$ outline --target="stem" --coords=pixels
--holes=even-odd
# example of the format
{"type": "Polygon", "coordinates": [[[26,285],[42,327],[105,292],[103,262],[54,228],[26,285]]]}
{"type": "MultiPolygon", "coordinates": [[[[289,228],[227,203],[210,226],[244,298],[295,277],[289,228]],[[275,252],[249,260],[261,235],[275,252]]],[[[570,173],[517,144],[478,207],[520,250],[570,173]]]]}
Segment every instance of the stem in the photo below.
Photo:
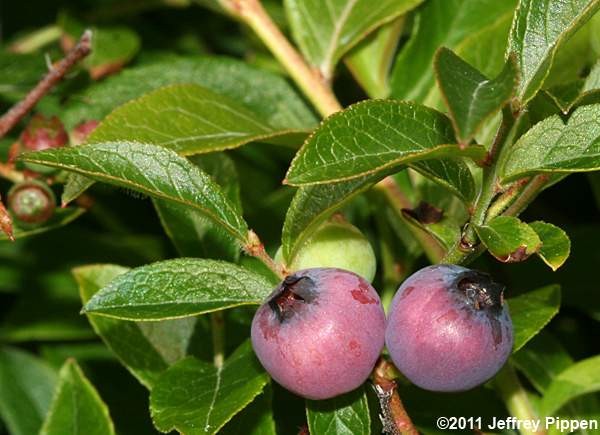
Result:
{"type": "MultiPolygon", "coordinates": [[[[530,420],[540,420],[534,411],[527,395],[526,391],[521,384],[512,365],[508,362],[496,377],[494,382],[496,390],[502,398],[511,416],[516,417],[519,421],[530,420]]],[[[519,428],[521,435],[543,435],[547,431],[541,430],[537,432],[523,428],[519,428]]]]}
{"type": "Polygon", "coordinates": [[[470,219],[464,231],[463,235],[448,252],[442,260],[443,263],[456,264],[462,264],[466,258],[475,252],[478,239],[473,226],[482,225],[485,221],[487,213],[492,201],[498,193],[498,182],[497,177],[498,167],[498,163],[504,161],[507,153],[510,148],[508,145],[512,142],[519,114],[513,115],[509,107],[503,108],[503,115],[502,120],[490,149],[486,163],[488,166],[484,167],[483,172],[482,187],[476,202],[470,219]]]}
{"type": "Polygon", "coordinates": [[[220,0],[221,4],[227,11],[247,24],[259,37],[277,59],[284,67],[303,92],[322,115],[326,117],[343,109],[327,83],[316,68],[311,68],[304,59],[290,43],[266,12],[259,0],[220,0]]]}
{"type": "Polygon", "coordinates": [[[60,38],[62,32],[60,27],[55,25],[50,25],[30,33],[14,42],[8,47],[9,51],[16,53],[30,53],[60,38]]]}
{"type": "Polygon", "coordinates": [[[429,260],[433,263],[439,262],[444,256],[445,252],[443,248],[436,239],[424,230],[416,227],[405,219],[401,209],[411,209],[412,205],[408,199],[400,189],[395,181],[392,177],[387,177],[375,185],[375,188],[381,191],[389,203],[396,212],[399,218],[406,222],[408,227],[418,241],[425,252],[429,260]]]}
{"type": "Polygon", "coordinates": [[[543,174],[534,177],[524,189],[520,195],[509,208],[504,211],[503,215],[510,216],[518,216],[535,198],[545,186],[549,178],[548,174],[543,174]]]}
{"type": "Polygon", "coordinates": [[[248,234],[246,245],[243,247],[245,252],[250,255],[255,257],[265,264],[276,275],[280,278],[284,278],[286,274],[282,267],[277,264],[269,255],[266,251],[263,244],[260,240],[258,236],[254,231],[250,230],[248,234]]]}
{"type": "Polygon", "coordinates": [[[501,214],[513,201],[520,194],[523,187],[529,182],[529,178],[525,178],[514,183],[501,195],[495,200],[489,208],[486,215],[486,222],[501,214]]]}
{"type": "Polygon", "coordinates": [[[0,139],[17,124],[37,103],[47,92],[61,80],[72,66],[87,55],[91,50],[91,31],[87,30],[83,34],[76,46],[57,64],[47,73],[33,89],[29,92],[25,98],[16,104],[0,118],[0,139]]]}
{"type": "Polygon", "coordinates": [[[219,369],[221,368],[224,362],[225,344],[225,332],[224,334],[225,323],[223,313],[222,311],[212,312],[210,316],[211,318],[211,324],[213,344],[214,357],[213,361],[215,366],[219,369]]]}
{"type": "Polygon", "coordinates": [[[0,177],[4,178],[14,183],[19,183],[24,181],[25,177],[22,172],[15,170],[12,164],[0,163],[0,177]]]}
{"type": "Polygon", "coordinates": [[[412,422],[406,411],[397,391],[397,386],[393,374],[393,366],[381,357],[373,372],[373,380],[376,392],[380,402],[382,416],[381,417],[384,433],[395,435],[418,435],[418,432],[412,422]]]}

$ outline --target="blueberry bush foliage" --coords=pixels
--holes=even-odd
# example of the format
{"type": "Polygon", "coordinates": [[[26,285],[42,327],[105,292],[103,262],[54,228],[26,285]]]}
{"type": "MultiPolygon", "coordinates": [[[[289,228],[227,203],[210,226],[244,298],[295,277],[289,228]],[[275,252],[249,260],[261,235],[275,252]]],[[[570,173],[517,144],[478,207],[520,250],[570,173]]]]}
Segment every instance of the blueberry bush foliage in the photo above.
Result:
{"type": "Polygon", "coordinates": [[[600,86],[600,1],[596,0],[107,0],[63,1],[4,2],[1,14],[0,76],[1,136],[0,281],[0,432],[13,435],[182,433],[269,434],[377,434],[384,428],[392,433],[443,433],[435,425],[438,416],[535,419],[546,416],[600,420],[600,294],[598,290],[600,230],[600,86]],[[257,307],[271,291],[315,230],[331,217],[351,222],[369,238],[377,257],[376,287],[386,307],[404,278],[429,263],[456,263],[486,270],[504,284],[516,334],[513,353],[503,370],[487,384],[461,394],[430,393],[411,385],[392,366],[385,351],[374,375],[357,391],[326,401],[305,401],[273,383],[257,361],[249,341],[250,322],[257,307]],[[11,186],[30,179],[50,185],[59,202],[52,214],[34,225],[18,220],[6,200],[11,186]],[[24,144],[24,128],[36,113],[60,119],[70,137],[70,144],[36,151],[24,144]],[[77,52],[84,29],[91,29],[91,51],[77,52]],[[36,84],[47,71],[57,82],[36,84]],[[29,92],[37,85],[41,91],[33,101],[29,92]],[[80,136],[82,122],[92,127],[80,136]]]}

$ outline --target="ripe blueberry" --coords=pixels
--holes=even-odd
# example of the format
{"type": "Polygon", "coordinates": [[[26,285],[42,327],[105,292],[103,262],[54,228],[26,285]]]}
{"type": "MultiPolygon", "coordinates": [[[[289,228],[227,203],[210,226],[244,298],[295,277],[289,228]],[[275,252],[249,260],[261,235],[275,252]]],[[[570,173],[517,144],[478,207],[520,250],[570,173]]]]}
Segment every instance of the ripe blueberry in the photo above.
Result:
{"type": "Polygon", "coordinates": [[[483,383],[495,375],[504,364],[511,352],[513,344],[513,329],[507,305],[503,300],[504,287],[492,281],[488,274],[453,265],[437,265],[424,268],[409,277],[398,290],[391,304],[386,329],[386,345],[397,368],[414,384],[431,391],[464,391],[483,383]]]}
{"type": "Polygon", "coordinates": [[[353,390],[361,385],[368,377],[384,345],[385,317],[378,294],[369,283],[354,273],[335,268],[313,268],[299,271],[287,277],[273,292],[255,314],[252,324],[251,337],[254,350],[261,363],[274,380],[292,392],[309,399],[327,399],[353,390]]]}
{"type": "MultiPolygon", "coordinates": [[[[327,267],[338,268],[354,272],[369,282],[373,280],[376,270],[376,257],[371,245],[368,240],[359,229],[342,219],[334,219],[323,224],[305,244],[300,249],[291,263],[287,265],[290,271],[321,267],[327,267]]],[[[280,249],[274,258],[278,261],[282,260],[280,249]]]]}

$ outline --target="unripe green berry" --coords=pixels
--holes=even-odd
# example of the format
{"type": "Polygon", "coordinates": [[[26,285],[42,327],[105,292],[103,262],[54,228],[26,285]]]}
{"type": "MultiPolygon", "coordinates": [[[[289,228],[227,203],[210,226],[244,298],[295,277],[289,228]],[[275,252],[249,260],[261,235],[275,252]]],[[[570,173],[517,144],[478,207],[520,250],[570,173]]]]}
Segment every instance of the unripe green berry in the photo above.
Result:
{"type": "Polygon", "coordinates": [[[15,185],[9,190],[7,199],[9,209],[16,220],[23,224],[35,226],[46,222],[53,214],[56,207],[56,201],[53,191],[46,185],[38,181],[30,180],[15,185]]]}
{"type": "MultiPolygon", "coordinates": [[[[345,221],[337,219],[324,223],[305,244],[301,247],[292,261],[287,267],[291,272],[304,269],[322,267],[337,268],[350,271],[362,277],[369,282],[373,280],[376,270],[376,259],[374,251],[367,239],[358,228],[345,221]]],[[[275,255],[275,261],[282,261],[281,247],[275,255]]]]}

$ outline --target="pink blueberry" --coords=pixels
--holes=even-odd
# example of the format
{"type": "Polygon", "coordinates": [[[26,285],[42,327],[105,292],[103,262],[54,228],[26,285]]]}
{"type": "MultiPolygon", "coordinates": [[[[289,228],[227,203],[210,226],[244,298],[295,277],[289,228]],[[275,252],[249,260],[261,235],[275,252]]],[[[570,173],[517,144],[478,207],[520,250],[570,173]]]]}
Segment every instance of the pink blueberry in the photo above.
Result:
{"type": "Polygon", "coordinates": [[[504,364],[511,352],[513,344],[513,329],[507,306],[503,299],[504,287],[492,281],[488,274],[453,265],[436,265],[424,268],[412,275],[400,287],[391,304],[386,329],[386,344],[395,365],[415,385],[434,391],[461,391],[470,389],[485,382],[495,375],[504,364]]]}
{"type": "Polygon", "coordinates": [[[354,273],[334,268],[312,268],[298,271],[286,278],[273,292],[256,313],[253,320],[251,333],[253,348],[261,363],[274,380],[292,392],[309,399],[327,399],[356,389],[368,378],[382,350],[384,343],[385,317],[378,294],[368,282],[354,273]]]}

